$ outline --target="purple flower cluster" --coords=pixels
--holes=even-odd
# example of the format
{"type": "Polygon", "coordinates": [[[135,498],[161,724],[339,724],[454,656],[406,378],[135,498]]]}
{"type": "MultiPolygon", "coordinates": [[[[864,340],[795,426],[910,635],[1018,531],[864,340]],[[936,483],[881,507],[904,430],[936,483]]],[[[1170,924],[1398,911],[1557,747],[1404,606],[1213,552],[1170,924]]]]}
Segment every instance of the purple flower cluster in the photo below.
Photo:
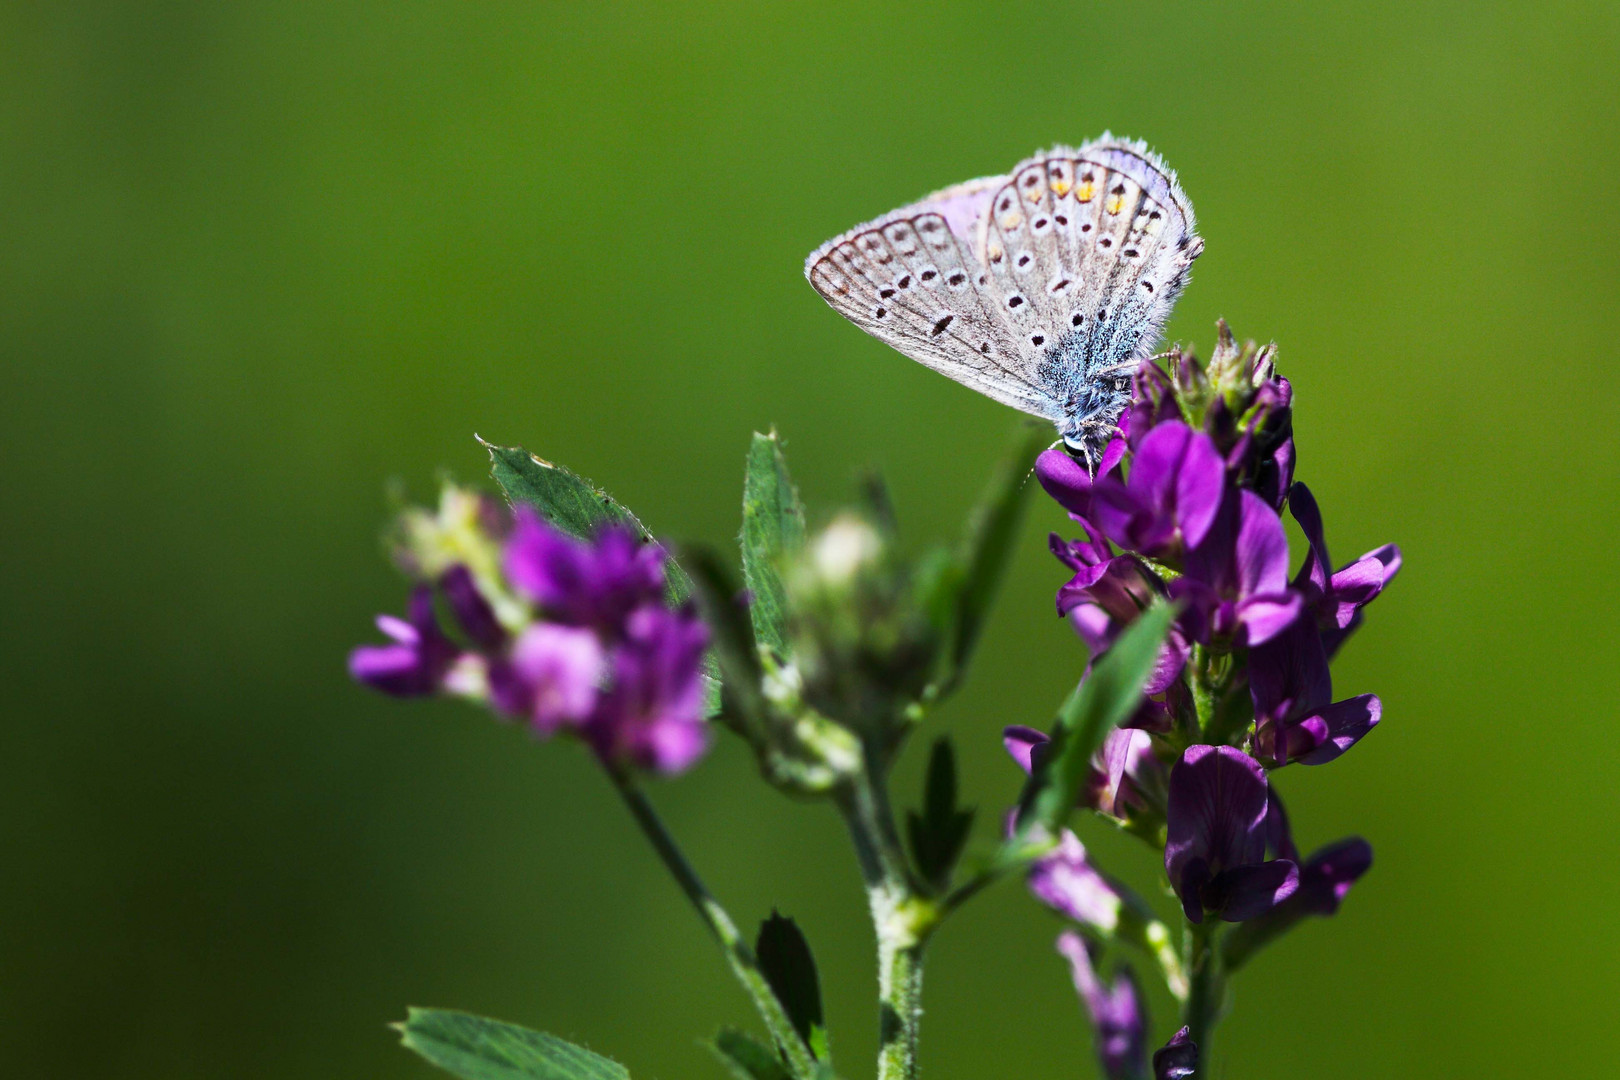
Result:
{"type": "MultiPolygon", "coordinates": [[[[1155,598],[1174,600],[1181,610],[1147,690],[1151,702],[1128,725],[1151,734],[1151,756],[1169,762],[1167,871],[1193,922],[1209,912],[1237,922],[1271,910],[1299,888],[1299,867],[1286,855],[1265,861],[1267,770],[1293,762],[1316,766],[1340,755],[1379,723],[1382,703],[1372,694],[1334,701],[1329,661],[1400,566],[1400,551],[1390,544],[1333,571],[1316,502],[1304,484],[1293,481],[1292,386],[1274,372],[1271,349],[1238,348],[1222,323],[1220,344],[1207,366],[1188,354],[1172,353],[1170,372],[1146,363],[1136,377],[1132,405],[1093,474],[1060,449],[1039,458],[1036,473],[1044,489],[1070,513],[1085,535],[1074,542],[1052,537],[1053,551],[1075,574],[1057,593],[1057,604],[1095,656],[1106,651],[1122,629],[1155,598]],[[1284,508],[1297,520],[1309,546],[1303,565],[1290,579],[1284,508]]],[[[1096,767],[1105,779],[1119,776],[1117,743],[1123,731],[1105,745],[1096,767]]],[[[1119,807],[1093,806],[1122,818],[1119,807]]]]}
{"type": "MultiPolygon", "coordinates": [[[[413,590],[408,619],[380,616],[377,623],[393,644],[357,647],[350,655],[350,672],[356,680],[394,696],[422,696],[445,692],[484,701],[503,716],[525,719],[541,737],[566,730],[584,740],[610,768],[636,767],[671,774],[683,771],[702,755],[708,744],[703,667],[708,631],[689,606],[672,610],[666,603],[666,552],[621,527],[603,527],[587,542],[553,528],[530,509],[519,506],[504,536],[490,536],[492,573],[476,576],[465,562],[452,562],[413,590]],[[438,598],[451,615],[455,638],[439,619],[438,598]]],[[[436,565],[444,559],[410,558],[401,563],[417,568],[436,565]]]]}
{"type": "MultiPolygon", "coordinates": [[[[1132,404],[1093,472],[1061,450],[1048,450],[1036,463],[1039,482],[1080,527],[1079,539],[1051,538],[1052,550],[1073,575],[1057,592],[1057,606],[1097,659],[1152,602],[1173,602],[1179,611],[1145,691],[1148,702],[1095,754],[1081,803],[1163,847],[1165,872],[1188,920],[1242,923],[1226,942],[1228,968],[1307,915],[1331,915],[1372,861],[1371,847],[1361,838],[1342,839],[1302,859],[1269,774],[1291,763],[1322,765],[1345,752],[1380,722],[1381,702],[1370,694],[1335,700],[1328,663],[1402,565],[1399,549],[1387,544],[1336,570],[1328,554],[1321,514],[1309,489],[1293,479],[1292,386],[1275,372],[1272,349],[1239,348],[1222,322],[1219,344],[1208,363],[1176,350],[1167,370],[1146,363],[1135,378],[1132,404]],[[1296,520],[1308,546],[1302,567],[1291,575],[1284,511],[1296,520]]],[[[1078,840],[1067,835],[1029,874],[1034,895],[1096,939],[1116,940],[1107,922],[1120,907],[1116,888],[1088,862],[1078,840]]],[[[1142,1037],[1133,981],[1102,982],[1093,972],[1083,943],[1071,934],[1060,941],[1092,1016],[1107,1076],[1140,1075],[1142,1037]]],[[[1003,733],[1008,751],[1027,772],[1039,762],[1047,736],[1016,726],[1003,733]]]]}

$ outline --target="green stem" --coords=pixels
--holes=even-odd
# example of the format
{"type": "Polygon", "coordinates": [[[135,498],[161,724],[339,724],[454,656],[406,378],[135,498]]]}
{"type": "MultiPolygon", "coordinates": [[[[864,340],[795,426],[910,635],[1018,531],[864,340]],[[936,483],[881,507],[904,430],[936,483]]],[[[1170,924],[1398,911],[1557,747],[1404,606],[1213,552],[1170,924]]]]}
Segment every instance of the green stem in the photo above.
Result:
{"type": "Polygon", "coordinates": [[[874,755],[867,753],[867,767],[840,792],[838,803],[848,825],[868,897],[878,946],[879,1016],[878,1080],[914,1080],[918,1073],[917,1049],[924,948],[941,915],[939,906],[924,896],[913,879],[897,835],[883,777],[872,775],[874,755]]]}
{"type": "Polygon", "coordinates": [[[752,999],[767,1027],[787,1058],[794,1075],[801,1078],[812,1077],[816,1068],[815,1059],[783,1009],[760,968],[751,948],[727,912],[706,888],[643,793],[628,775],[609,769],[610,775],[637,823],[671,874],[719,943],[732,971],[752,999]]]}
{"type": "Polygon", "coordinates": [[[1207,919],[1203,924],[1190,924],[1186,932],[1184,965],[1189,979],[1189,987],[1183,1010],[1183,1022],[1189,1029],[1189,1036],[1198,1047],[1201,1073],[1208,1070],[1211,1059],[1209,1045],[1213,1029],[1220,1016],[1225,990],[1225,981],[1215,940],[1219,928],[1207,919]]]}

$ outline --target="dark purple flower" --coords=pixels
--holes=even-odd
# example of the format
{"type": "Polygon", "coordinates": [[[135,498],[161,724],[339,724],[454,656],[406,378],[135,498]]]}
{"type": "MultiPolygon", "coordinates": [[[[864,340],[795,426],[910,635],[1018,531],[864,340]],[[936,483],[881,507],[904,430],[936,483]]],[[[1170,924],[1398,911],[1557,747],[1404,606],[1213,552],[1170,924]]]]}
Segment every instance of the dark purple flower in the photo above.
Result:
{"type": "Polygon", "coordinates": [[[1196,745],[1188,748],[1170,772],[1168,802],[1168,840],[1165,852],[1166,872],[1190,922],[1201,923],[1207,911],[1231,923],[1257,917],[1294,893],[1298,884],[1298,867],[1287,859],[1266,860],[1268,784],[1263,766],[1241,751],[1229,746],[1196,745]]]}
{"type": "Polygon", "coordinates": [[[1149,433],[1162,424],[1184,420],[1170,378],[1156,363],[1144,362],[1138,369],[1132,382],[1132,400],[1119,422],[1120,431],[1131,449],[1137,449],[1149,433]]]}
{"type": "Polygon", "coordinates": [[[1161,1048],[1153,1056],[1152,1063],[1154,1080],[1183,1080],[1194,1075],[1197,1069],[1199,1053],[1197,1044],[1190,1039],[1190,1027],[1184,1026],[1161,1048]]]}
{"type": "Polygon", "coordinates": [[[1091,497],[1096,478],[1108,476],[1118,467],[1126,451],[1125,440],[1115,437],[1105,448],[1097,466],[1095,475],[1068,453],[1059,449],[1047,449],[1036,459],[1035,474],[1043,489],[1055,500],[1078,519],[1088,519],[1090,515],[1091,497]]]}
{"type": "Polygon", "coordinates": [[[1268,814],[1268,847],[1284,858],[1290,859],[1300,864],[1299,887],[1293,895],[1270,911],[1244,924],[1227,937],[1223,945],[1223,955],[1228,967],[1235,970],[1261,947],[1309,916],[1329,917],[1335,914],[1352,887],[1371,867],[1373,855],[1370,843],[1359,837],[1349,837],[1320,848],[1307,859],[1300,860],[1281,801],[1273,788],[1268,814]]]}
{"type": "MultiPolygon", "coordinates": [[[[1069,582],[1059,588],[1056,599],[1059,614],[1067,617],[1094,658],[1107,651],[1122,630],[1165,591],[1157,576],[1133,555],[1112,556],[1107,543],[1088,522],[1076,517],[1086,533],[1086,539],[1065,542],[1054,533],[1048,538],[1053,554],[1076,572],[1069,582]]],[[[1162,649],[1156,669],[1145,690],[1148,695],[1161,694],[1177,679],[1186,660],[1188,646],[1184,635],[1178,626],[1172,630],[1162,649]]]]}
{"type": "Polygon", "coordinates": [[[660,601],[665,588],[664,553],[658,545],[643,542],[624,526],[605,526],[587,543],[557,530],[528,507],[518,507],[514,530],[505,550],[505,571],[514,587],[536,603],[550,620],[581,626],[593,626],[604,632],[616,631],[636,608],[660,601]]]}
{"type": "Polygon", "coordinates": [[[1229,491],[1204,541],[1186,554],[1185,575],[1171,584],[1171,595],[1186,602],[1180,621],[1189,637],[1207,643],[1213,638],[1241,645],[1256,645],[1271,639],[1297,620],[1304,609],[1302,597],[1288,588],[1288,546],[1283,524],[1274,510],[1250,490],[1236,489],[1229,491]]]}
{"type": "Polygon", "coordinates": [[[1315,499],[1304,483],[1295,483],[1289,491],[1289,507],[1310,546],[1304,563],[1292,586],[1302,594],[1322,629],[1329,657],[1361,620],[1360,609],[1377,597],[1400,570],[1402,559],[1399,548],[1391,543],[1375,549],[1335,572],[1327,549],[1321,515],[1315,499]]]}
{"type": "MultiPolygon", "coordinates": [[[[1117,818],[1124,818],[1130,808],[1141,805],[1140,786],[1151,782],[1163,768],[1152,752],[1151,735],[1141,730],[1117,728],[1109,732],[1090,764],[1090,773],[1081,795],[1082,805],[1117,818]]],[[[1051,740],[1046,734],[1029,727],[1014,725],[1003,729],[1004,747],[1026,773],[1031,773],[1051,740]]]]}
{"type": "Polygon", "coordinates": [[[351,677],[387,694],[403,697],[424,696],[437,692],[459,653],[454,643],[442,632],[437,619],[432,588],[424,584],[413,589],[407,620],[388,615],[377,616],[376,625],[394,644],[356,647],[350,654],[349,667],[351,677]]]}
{"type": "Polygon", "coordinates": [[[1369,694],[1333,703],[1331,675],[1321,634],[1311,620],[1301,619],[1279,635],[1250,651],[1249,679],[1256,720],[1256,749],[1265,760],[1278,764],[1293,760],[1310,766],[1334,760],[1380,722],[1381,701],[1369,694]]]}
{"type": "Polygon", "coordinates": [[[494,609],[478,588],[474,578],[467,566],[458,563],[450,567],[441,577],[440,584],[447,602],[457,621],[470,640],[483,651],[494,652],[504,648],[507,641],[507,633],[497,619],[494,609]]]}
{"type": "Polygon", "coordinates": [[[583,728],[583,734],[605,762],[633,765],[668,774],[682,772],[700,757],[708,746],[708,725],[704,718],[703,656],[708,642],[707,628],[690,610],[671,611],[656,603],[635,610],[626,621],[624,640],[613,647],[607,660],[612,679],[583,728]]]}
{"type": "Polygon", "coordinates": [[[1124,548],[1157,558],[1199,545],[1212,524],[1222,499],[1224,464],[1210,437],[1176,420],[1158,425],[1143,438],[1133,458],[1129,476],[1123,484],[1109,477],[1100,477],[1092,487],[1090,518],[1107,537],[1124,548]]]}
{"type": "Polygon", "coordinates": [[[1146,1016],[1134,975],[1128,967],[1120,966],[1113,981],[1105,981],[1096,973],[1086,942],[1074,931],[1066,931],[1057,940],[1057,950],[1069,960],[1074,984],[1091,1021],[1094,1034],[1094,1045],[1105,1076],[1110,1080],[1141,1080],[1146,1060],[1146,1016]]]}
{"type": "Polygon", "coordinates": [[[1044,904],[1077,923],[1103,935],[1112,935],[1119,925],[1121,909],[1127,901],[1117,885],[1095,868],[1088,859],[1085,847],[1072,831],[1064,829],[1056,848],[1034,862],[1028,874],[1027,883],[1033,895],[1044,904]]]}

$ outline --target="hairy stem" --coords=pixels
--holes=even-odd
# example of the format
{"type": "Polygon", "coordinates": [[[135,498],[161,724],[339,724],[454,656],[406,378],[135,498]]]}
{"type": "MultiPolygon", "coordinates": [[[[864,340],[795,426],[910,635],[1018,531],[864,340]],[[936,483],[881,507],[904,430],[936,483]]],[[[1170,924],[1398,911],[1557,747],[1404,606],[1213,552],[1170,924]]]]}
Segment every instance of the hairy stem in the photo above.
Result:
{"type": "Polygon", "coordinates": [[[879,975],[879,1039],[878,1080],[913,1080],[919,1073],[916,1052],[921,1009],[920,997],[925,943],[940,918],[940,907],[923,895],[914,881],[899,842],[882,775],[872,775],[873,755],[867,754],[867,767],[842,790],[838,802],[850,831],[871,910],[878,949],[879,975]]]}
{"type": "Polygon", "coordinates": [[[816,1067],[813,1055],[793,1026],[758,965],[756,957],[731,917],[707,889],[666,828],[645,795],[628,775],[609,769],[615,784],[639,826],[671,874],[719,943],[732,971],[752,999],[767,1027],[787,1058],[794,1075],[800,1078],[812,1077],[816,1067]]]}

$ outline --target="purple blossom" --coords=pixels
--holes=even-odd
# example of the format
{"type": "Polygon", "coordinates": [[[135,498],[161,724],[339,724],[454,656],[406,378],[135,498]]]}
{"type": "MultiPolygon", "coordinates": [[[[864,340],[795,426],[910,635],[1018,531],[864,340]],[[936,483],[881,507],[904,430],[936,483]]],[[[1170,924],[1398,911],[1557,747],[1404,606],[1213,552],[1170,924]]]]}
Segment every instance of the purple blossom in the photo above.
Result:
{"type": "Polygon", "coordinates": [[[1293,760],[1310,766],[1334,760],[1380,722],[1382,702],[1374,695],[1368,694],[1333,703],[1331,675],[1321,634],[1310,620],[1300,620],[1283,633],[1252,650],[1249,661],[1250,688],[1256,716],[1256,749],[1265,760],[1278,764],[1293,760]]]}
{"type": "Polygon", "coordinates": [[[426,696],[438,691],[460,652],[440,627],[436,616],[432,587],[424,584],[416,587],[411,594],[408,620],[384,614],[377,617],[376,626],[393,640],[391,645],[357,647],[350,653],[349,666],[351,677],[384,693],[401,697],[426,696]]]}
{"type": "Polygon", "coordinates": [[[1031,892],[1040,901],[1066,917],[1099,934],[1110,935],[1118,928],[1121,909],[1127,901],[1118,886],[1099,871],[1088,859],[1085,847],[1072,831],[1064,829],[1056,849],[1036,860],[1026,879],[1031,892]]]}
{"type": "Polygon", "coordinates": [[[1067,931],[1057,938],[1057,949],[1070,963],[1073,982],[1092,1024],[1095,1048],[1105,1076],[1111,1080],[1141,1080],[1146,1058],[1146,1018],[1135,976],[1128,967],[1120,966],[1113,981],[1105,981],[1096,971],[1086,942],[1075,932],[1067,931]]]}
{"type": "Polygon", "coordinates": [[[1184,1026],[1161,1048],[1153,1056],[1152,1063],[1154,1080],[1183,1080],[1194,1075],[1198,1067],[1199,1049],[1196,1043],[1191,1040],[1189,1027],[1184,1026]]]}
{"type": "Polygon", "coordinates": [[[1299,883],[1296,863],[1286,859],[1266,860],[1268,784],[1264,769],[1257,761],[1233,747],[1197,745],[1188,748],[1170,772],[1168,802],[1168,840],[1165,852],[1166,872],[1189,920],[1199,924],[1208,912],[1233,923],[1263,914],[1294,893],[1299,883]]]}
{"type": "MultiPolygon", "coordinates": [[[[1108,650],[1120,632],[1165,591],[1157,576],[1133,555],[1112,556],[1108,543],[1090,524],[1076,517],[1086,534],[1085,539],[1065,542],[1055,533],[1048,538],[1053,554],[1076,572],[1073,578],[1059,589],[1056,600],[1059,614],[1068,618],[1094,658],[1108,650]]],[[[1177,627],[1163,645],[1156,670],[1145,691],[1150,695],[1160,694],[1177,679],[1187,656],[1186,638],[1177,627]]]]}
{"type": "Polygon", "coordinates": [[[505,646],[508,635],[499,622],[492,606],[479,590],[473,575],[466,565],[458,563],[450,567],[439,580],[447,602],[457,621],[472,643],[484,651],[497,651],[505,646]]]}
{"type": "MultiPolygon", "coordinates": [[[[1151,737],[1146,731],[1122,728],[1111,730],[1090,762],[1090,773],[1081,795],[1082,805],[1123,820],[1131,808],[1142,804],[1141,787],[1157,779],[1163,768],[1153,753],[1151,737]]],[[[1003,739],[1006,750],[1026,773],[1031,773],[1051,741],[1045,733],[1019,724],[1004,728],[1003,739]]]]}
{"type": "Polygon", "coordinates": [[[1254,646],[1271,639],[1297,620],[1305,607],[1301,595],[1288,588],[1288,544],[1281,519],[1259,496],[1246,489],[1229,490],[1213,525],[1202,542],[1187,553],[1185,576],[1172,583],[1171,594],[1187,603],[1180,621],[1189,636],[1206,644],[1213,639],[1254,646]]]}
{"type": "Polygon", "coordinates": [[[1136,450],[1128,478],[1123,484],[1109,477],[1100,477],[1092,487],[1090,518],[1105,536],[1126,549],[1161,558],[1198,545],[1211,527],[1222,500],[1224,468],[1220,453],[1207,435],[1177,421],[1160,424],[1145,436],[1136,450]]]}
{"type": "Polygon", "coordinates": [[[353,677],[388,693],[409,696],[446,692],[483,701],[505,716],[524,718],[543,738],[566,730],[585,740],[609,768],[643,768],[666,773],[681,772],[703,754],[708,744],[703,672],[708,630],[690,609],[671,610],[664,605],[666,557],[662,549],[619,527],[604,528],[587,542],[566,535],[523,507],[497,561],[497,533],[477,533],[472,540],[487,543],[493,581],[481,579],[462,563],[451,564],[437,583],[470,648],[464,652],[441,628],[434,614],[434,586],[423,584],[413,593],[410,621],[384,616],[377,622],[394,644],[356,648],[349,663],[353,677]],[[513,592],[532,602],[534,609],[516,599],[513,592]]]}
{"type": "Polygon", "coordinates": [[[589,541],[579,540],[550,525],[530,508],[519,506],[512,535],[506,546],[504,560],[506,575],[515,588],[537,604],[549,619],[577,626],[593,626],[606,633],[621,627],[634,609],[661,600],[665,588],[664,553],[656,544],[645,543],[624,526],[605,526],[589,541]]]}
{"type": "Polygon", "coordinates": [[[1292,585],[1302,594],[1308,607],[1315,615],[1322,630],[1326,652],[1331,657],[1345,638],[1360,624],[1362,608],[1376,598],[1400,570],[1402,558],[1399,548],[1392,544],[1383,545],[1335,572],[1327,549],[1321,515],[1315,499],[1304,483],[1294,483],[1289,494],[1289,508],[1310,545],[1304,562],[1292,585]]]}
{"type": "Polygon", "coordinates": [[[537,731],[543,735],[550,735],[565,725],[578,726],[590,718],[598,700],[598,687],[603,677],[606,656],[597,634],[590,629],[540,622],[525,629],[512,648],[509,666],[526,694],[520,711],[528,714],[537,731]]]}
{"type": "Polygon", "coordinates": [[[1268,846],[1282,856],[1300,864],[1299,887],[1293,895],[1267,913],[1246,923],[1229,935],[1223,946],[1223,954],[1230,970],[1239,967],[1262,946],[1279,936],[1307,917],[1328,917],[1335,914],[1352,887],[1371,867],[1373,855],[1370,843],[1359,837],[1349,837],[1322,847],[1301,862],[1293,841],[1281,801],[1273,789],[1268,814],[1268,846]]]}
{"type": "Polygon", "coordinates": [[[1091,515],[1091,500],[1096,478],[1107,477],[1117,469],[1126,451],[1125,439],[1116,437],[1105,448],[1097,465],[1095,475],[1068,453],[1058,449],[1048,449],[1038,456],[1034,473],[1045,491],[1078,520],[1088,520],[1091,515]]]}
{"type": "Polygon", "coordinates": [[[680,773],[701,757],[708,745],[708,726],[704,718],[703,655],[708,643],[707,627],[689,610],[672,611],[659,605],[646,605],[632,613],[626,623],[624,640],[613,648],[609,660],[612,681],[584,726],[583,735],[605,762],[638,766],[664,773],[680,773]]]}

